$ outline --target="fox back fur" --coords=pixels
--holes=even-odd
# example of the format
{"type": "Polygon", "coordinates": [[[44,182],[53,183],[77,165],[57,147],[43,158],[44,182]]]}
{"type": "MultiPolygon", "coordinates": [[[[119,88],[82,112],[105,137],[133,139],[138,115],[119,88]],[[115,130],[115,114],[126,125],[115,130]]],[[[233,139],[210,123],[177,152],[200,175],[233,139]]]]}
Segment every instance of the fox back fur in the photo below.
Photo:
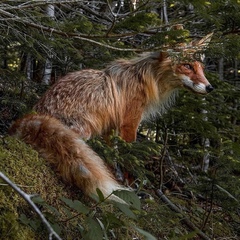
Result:
{"type": "Polygon", "coordinates": [[[58,119],[79,134],[81,138],[88,139],[96,135],[108,134],[114,129],[126,141],[131,142],[135,140],[137,129],[142,119],[154,114],[165,111],[173,102],[176,90],[182,87],[186,87],[197,93],[205,94],[211,91],[212,87],[204,76],[202,64],[196,61],[173,64],[170,58],[161,53],[153,53],[140,58],[129,60],[119,60],[112,63],[105,70],[84,70],[68,74],[51,87],[35,106],[35,110],[39,113],[50,115],[58,119]]]}
{"type": "Polygon", "coordinates": [[[114,190],[123,188],[116,181],[103,162],[80,138],[87,139],[100,134],[108,134],[115,129],[123,139],[129,142],[135,141],[137,129],[142,119],[159,112],[163,111],[172,104],[177,89],[183,87],[187,88],[196,93],[205,94],[214,89],[204,76],[202,64],[196,61],[173,62],[167,54],[159,53],[151,53],[136,59],[115,61],[103,70],[84,70],[67,74],[48,90],[35,106],[36,115],[29,115],[15,122],[10,129],[10,133],[17,136],[31,145],[41,153],[53,164],[65,181],[75,184],[91,196],[98,187],[106,197],[114,190]]]}

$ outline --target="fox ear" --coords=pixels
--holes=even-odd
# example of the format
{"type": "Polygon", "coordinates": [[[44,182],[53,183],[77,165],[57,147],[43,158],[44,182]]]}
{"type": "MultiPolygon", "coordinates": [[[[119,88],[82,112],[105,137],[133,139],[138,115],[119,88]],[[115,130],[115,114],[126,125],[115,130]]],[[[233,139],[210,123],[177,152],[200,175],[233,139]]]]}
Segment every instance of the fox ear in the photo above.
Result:
{"type": "MultiPolygon", "coordinates": [[[[197,56],[196,54],[202,51],[207,47],[210,42],[213,35],[213,33],[210,33],[201,39],[196,41],[196,40],[189,43],[183,51],[183,54],[187,56],[194,56],[195,54],[195,58],[197,56]]],[[[201,61],[203,61],[203,57],[205,56],[200,54],[199,56],[201,61]]]]}
{"type": "Polygon", "coordinates": [[[192,40],[191,45],[197,47],[198,49],[202,49],[206,47],[207,47],[210,42],[213,35],[213,33],[210,33],[208,34],[204,37],[201,39],[197,41],[193,41],[192,40]]]}
{"type": "Polygon", "coordinates": [[[160,63],[161,62],[163,61],[170,56],[168,54],[167,52],[160,52],[159,55],[158,59],[160,63]]]}

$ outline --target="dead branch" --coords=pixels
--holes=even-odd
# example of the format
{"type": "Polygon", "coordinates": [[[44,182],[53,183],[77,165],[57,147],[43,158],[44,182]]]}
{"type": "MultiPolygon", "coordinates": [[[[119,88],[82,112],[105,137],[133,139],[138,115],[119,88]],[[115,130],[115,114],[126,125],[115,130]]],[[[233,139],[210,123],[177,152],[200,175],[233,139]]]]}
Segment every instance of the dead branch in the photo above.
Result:
{"type": "Polygon", "coordinates": [[[171,210],[177,213],[182,215],[183,217],[180,221],[184,223],[186,225],[191,229],[194,231],[196,231],[198,235],[199,236],[203,239],[206,240],[210,240],[210,238],[205,234],[189,220],[185,217],[182,211],[173,203],[172,203],[170,199],[168,199],[166,195],[159,189],[155,191],[157,195],[164,203],[166,203],[171,210]]]}
{"type": "Polygon", "coordinates": [[[47,229],[49,233],[49,240],[52,240],[52,236],[54,236],[56,239],[61,240],[60,236],[56,233],[47,220],[39,209],[36,205],[31,199],[33,197],[37,195],[30,195],[26,193],[23,191],[18,187],[7,177],[1,172],[0,173],[0,178],[2,179],[18,193],[33,209],[37,214],[40,218],[41,220],[47,228],[47,229]]]}

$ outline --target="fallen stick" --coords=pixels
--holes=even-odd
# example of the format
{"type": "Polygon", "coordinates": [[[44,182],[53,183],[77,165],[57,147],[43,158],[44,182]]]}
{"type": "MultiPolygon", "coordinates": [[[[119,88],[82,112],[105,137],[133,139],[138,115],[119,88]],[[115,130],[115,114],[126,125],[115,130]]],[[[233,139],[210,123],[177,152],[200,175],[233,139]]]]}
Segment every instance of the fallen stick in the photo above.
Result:
{"type": "Polygon", "coordinates": [[[37,195],[30,195],[26,193],[23,191],[7,177],[1,172],[0,173],[0,178],[1,178],[10,186],[30,205],[34,210],[40,218],[44,224],[47,228],[49,233],[49,240],[52,240],[52,236],[54,236],[56,239],[61,240],[60,236],[56,233],[47,220],[39,209],[36,205],[31,199],[33,197],[37,195]]]}
{"type": "Polygon", "coordinates": [[[185,217],[183,212],[173,203],[172,203],[160,189],[157,189],[156,192],[157,196],[165,203],[166,203],[171,210],[184,216],[184,218],[179,221],[183,222],[186,225],[191,229],[194,231],[196,231],[197,235],[201,237],[202,239],[207,240],[212,240],[205,234],[189,220],[185,217]]]}

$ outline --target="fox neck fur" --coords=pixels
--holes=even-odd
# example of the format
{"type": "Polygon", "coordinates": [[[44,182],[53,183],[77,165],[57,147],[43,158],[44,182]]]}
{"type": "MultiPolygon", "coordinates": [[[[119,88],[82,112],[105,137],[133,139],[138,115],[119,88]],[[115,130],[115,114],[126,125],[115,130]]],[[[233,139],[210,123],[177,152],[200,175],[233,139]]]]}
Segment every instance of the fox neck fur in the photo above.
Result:
{"type": "MultiPolygon", "coordinates": [[[[127,61],[125,60],[119,60],[114,62],[106,68],[105,72],[110,76],[114,76],[115,83],[122,101],[127,101],[130,106],[136,100],[141,100],[144,107],[144,109],[141,120],[148,118],[157,114],[161,114],[163,113],[174,104],[176,95],[178,91],[176,82],[174,83],[173,79],[169,79],[169,73],[173,71],[170,58],[163,61],[159,58],[159,54],[153,53],[155,54],[148,54],[142,55],[142,57],[127,61]]],[[[172,77],[171,73],[170,77],[172,77]]]]}
{"type": "Polygon", "coordinates": [[[108,135],[112,130],[116,130],[124,140],[130,142],[136,140],[136,133],[141,120],[157,113],[162,113],[173,103],[177,89],[183,87],[191,88],[192,92],[198,90],[202,95],[208,92],[204,89],[209,84],[203,73],[201,64],[197,64],[200,70],[193,69],[194,63],[174,63],[168,55],[160,53],[151,53],[135,59],[129,60],[118,60],[112,63],[103,70],[96,70],[88,69],[68,74],[51,87],[37,104],[34,109],[39,113],[45,114],[56,117],[76,132],[83,138],[88,139],[95,135],[105,134],[108,135]]]}

